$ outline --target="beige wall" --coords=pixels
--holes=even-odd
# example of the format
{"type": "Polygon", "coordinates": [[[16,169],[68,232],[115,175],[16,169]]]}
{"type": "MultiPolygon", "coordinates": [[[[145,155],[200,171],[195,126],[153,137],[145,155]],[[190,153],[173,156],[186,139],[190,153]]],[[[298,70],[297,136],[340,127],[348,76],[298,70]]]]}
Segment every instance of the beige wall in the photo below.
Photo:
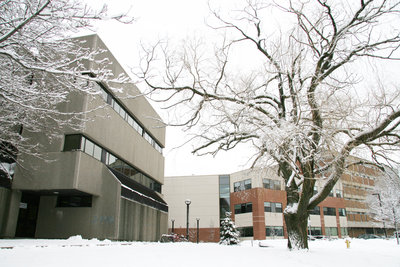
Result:
{"type": "Polygon", "coordinates": [[[196,223],[196,218],[200,218],[200,224],[202,228],[212,228],[219,227],[219,175],[212,175],[208,176],[196,176],[174,177],[165,177],[165,182],[163,188],[163,192],[166,201],[169,207],[169,220],[168,224],[170,229],[172,226],[171,219],[175,219],[174,228],[186,228],[186,204],[184,203],[186,199],[190,199],[191,201],[189,213],[189,221],[190,227],[195,227],[196,223]]]}

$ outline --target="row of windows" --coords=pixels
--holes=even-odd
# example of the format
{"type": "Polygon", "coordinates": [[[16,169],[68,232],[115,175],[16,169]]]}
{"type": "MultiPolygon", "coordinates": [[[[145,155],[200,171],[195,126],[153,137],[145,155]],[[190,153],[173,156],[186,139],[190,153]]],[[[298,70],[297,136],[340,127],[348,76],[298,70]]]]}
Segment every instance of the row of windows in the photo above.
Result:
{"type": "Polygon", "coordinates": [[[100,92],[102,97],[106,103],[110,105],[124,120],[128,122],[129,125],[134,129],[142,136],[143,136],[145,140],[153,146],[158,152],[162,153],[162,147],[150,136],[136,120],[119,102],[116,98],[115,98],[108,92],[106,90],[103,86],[98,83],[95,83],[95,85],[100,92]]]}
{"type": "Polygon", "coordinates": [[[247,180],[239,181],[234,183],[234,192],[237,192],[246,190],[251,189],[251,179],[245,179],[247,180]]]}
{"type": "Polygon", "coordinates": [[[237,204],[234,206],[235,212],[235,214],[239,214],[252,212],[252,203],[250,202],[248,203],[237,204]]]}
{"type": "Polygon", "coordinates": [[[65,136],[64,151],[80,150],[102,162],[108,166],[120,172],[143,185],[157,192],[161,193],[161,184],[142,173],[132,166],[128,164],[124,161],[120,159],[105,149],[96,144],[84,136],[80,134],[74,134],[65,136]]]}
{"type": "MultiPolygon", "coordinates": [[[[266,236],[284,236],[284,231],[283,226],[266,226],[266,236]]],[[[252,237],[253,235],[253,227],[238,227],[237,229],[240,233],[241,238],[242,237],[252,237]]],[[[325,235],[328,236],[338,236],[338,228],[336,227],[325,227],[325,235]]],[[[315,236],[320,236],[322,235],[322,231],[321,227],[309,227],[308,232],[310,235],[315,236]]],[[[348,229],[344,227],[341,227],[340,230],[342,237],[348,235],[348,229]]]]}
{"type": "Polygon", "coordinates": [[[267,226],[266,229],[266,236],[284,236],[284,234],[283,227],[281,226],[267,226]]]}
{"type": "Polygon", "coordinates": [[[268,202],[264,202],[264,210],[265,212],[269,212],[282,213],[282,203],[268,202]]]}
{"type": "Polygon", "coordinates": [[[237,230],[239,231],[240,235],[240,237],[253,237],[253,227],[238,227],[237,230]]]}
{"type": "Polygon", "coordinates": [[[58,196],[57,199],[56,207],[92,207],[92,196],[90,195],[86,195],[84,196],[58,196]]]}
{"type": "Polygon", "coordinates": [[[263,187],[267,189],[277,190],[281,190],[281,184],[279,180],[275,180],[269,179],[264,178],[263,181],[263,187]]]}

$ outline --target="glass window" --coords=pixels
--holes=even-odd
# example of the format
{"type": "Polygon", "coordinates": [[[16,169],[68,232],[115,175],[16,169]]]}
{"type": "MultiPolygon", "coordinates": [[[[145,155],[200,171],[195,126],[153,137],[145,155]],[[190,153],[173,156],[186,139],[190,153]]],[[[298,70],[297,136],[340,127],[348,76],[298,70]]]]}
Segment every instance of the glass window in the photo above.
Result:
{"type": "Polygon", "coordinates": [[[283,233],[283,227],[281,226],[266,226],[266,236],[281,236],[285,235],[283,233]]]}
{"type": "Polygon", "coordinates": [[[126,120],[126,111],[121,107],[119,111],[120,116],[125,120],[126,120]]]}
{"type": "Polygon", "coordinates": [[[237,204],[234,206],[235,212],[235,214],[247,213],[252,212],[252,203],[250,202],[248,203],[237,204]]]}
{"type": "Polygon", "coordinates": [[[263,187],[269,189],[270,189],[271,185],[270,184],[271,180],[269,179],[265,179],[264,177],[263,182],[263,187]]]}
{"type": "Polygon", "coordinates": [[[264,202],[264,211],[267,212],[272,212],[271,203],[272,202],[264,202]]]}
{"type": "Polygon", "coordinates": [[[101,161],[102,150],[99,146],[95,145],[94,144],[94,148],[93,157],[100,161],[101,161]]]}
{"type": "Polygon", "coordinates": [[[133,128],[133,124],[134,120],[133,119],[129,114],[127,118],[128,124],[130,124],[133,128]]]}
{"type": "Polygon", "coordinates": [[[344,227],[339,228],[341,229],[341,235],[342,237],[347,236],[348,236],[348,229],[344,227]]]}
{"type": "Polygon", "coordinates": [[[109,154],[107,165],[111,165],[112,166],[116,161],[117,160],[115,156],[111,154],[109,154]]]}
{"type": "Polygon", "coordinates": [[[338,209],[339,215],[340,216],[346,216],[346,212],[344,208],[340,208],[338,209]]]}
{"type": "Polygon", "coordinates": [[[329,195],[327,196],[332,197],[334,196],[333,191],[333,189],[332,189],[329,194],[329,195]]]}
{"type": "Polygon", "coordinates": [[[64,147],[64,151],[66,151],[79,150],[81,147],[81,140],[82,136],[78,134],[74,134],[72,135],[67,135],[65,136],[64,147]]]}
{"type": "Polygon", "coordinates": [[[337,227],[325,227],[325,231],[327,236],[338,236],[338,231],[337,227]]]}
{"type": "Polygon", "coordinates": [[[234,185],[234,192],[238,192],[241,191],[240,188],[240,182],[235,182],[234,185]]]}
{"type": "Polygon", "coordinates": [[[275,203],[275,212],[280,213],[282,213],[282,204],[280,203],[275,203]]]}
{"type": "Polygon", "coordinates": [[[243,237],[252,237],[253,235],[253,227],[239,227],[236,229],[240,232],[240,236],[243,237]]]}
{"type": "Polygon", "coordinates": [[[245,190],[250,189],[251,189],[251,179],[248,179],[244,181],[244,186],[245,190]]]}
{"type": "Polygon", "coordinates": [[[85,143],[84,152],[92,156],[93,156],[94,146],[94,142],[93,144],[90,140],[86,139],[85,138],[85,143]]]}
{"type": "Polygon", "coordinates": [[[58,196],[57,198],[57,202],[56,207],[91,207],[92,205],[92,196],[90,195],[88,196],[58,196]]]}
{"type": "Polygon", "coordinates": [[[317,186],[314,186],[313,191],[313,195],[314,195],[318,193],[318,189],[317,186]]]}
{"type": "Polygon", "coordinates": [[[315,215],[320,215],[320,208],[321,207],[317,206],[312,210],[311,209],[310,214],[315,215]]]}
{"type": "Polygon", "coordinates": [[[335,208],[325,207],[323,209],[324,215],[332,216],[336,216],[336,210],[335,208]]]}
{"type": "Polygon", "coordinates": [[[317,236],[322,235],[322,231],[321,227],[309,227],[310,234],[314,236],[317,236]]]}
{"type": "Polygon", "coordinates": [[[240,214],[241,212],[241,204],[238,204],[234,205],[235,214],[240,214]]]}
{"type": "Polygon", "coordinates": [[[342,198],[343,197],[342,192],[341,190],[336,190],[336,197],[338,198],[342,198]]]}

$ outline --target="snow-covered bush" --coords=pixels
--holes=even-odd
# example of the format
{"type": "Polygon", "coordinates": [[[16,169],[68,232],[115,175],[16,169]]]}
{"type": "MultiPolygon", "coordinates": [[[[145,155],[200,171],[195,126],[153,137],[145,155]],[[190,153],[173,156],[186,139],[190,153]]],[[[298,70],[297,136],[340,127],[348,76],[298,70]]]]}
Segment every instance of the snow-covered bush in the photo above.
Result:
{"type": "Polygon", "coordinates": [[[226,212],[226,216],[225,218],[221,223],[220,240],[220,244],[229,245],[235,245],[239,243],[240,243],[239,237],[240,235],[238,230],[237,230],[235,225],[231,218],[231,212],[226,212]]]}

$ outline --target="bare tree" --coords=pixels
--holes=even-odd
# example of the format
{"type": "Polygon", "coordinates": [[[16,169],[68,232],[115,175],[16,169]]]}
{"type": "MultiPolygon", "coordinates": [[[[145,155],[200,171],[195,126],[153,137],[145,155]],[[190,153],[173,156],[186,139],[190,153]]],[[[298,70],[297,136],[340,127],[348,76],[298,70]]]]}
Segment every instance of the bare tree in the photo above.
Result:
{"type": "Polygon", "coordinates": [[[43,131],[50,135],[56,135],[61,127],[74,125],[80,116],[72,111],[61,111],[57,105],[67,102],[67,96],[74,92],[88,93],[92,95],[100,93],[86,84],[88,80],[108,82],[125,82],[126,77],[116,77],[106,68],[107,60],[103,58],[99,63],[100,57],[96,57],[103,51],[94,51],[86,47],[82,41],[70,39],[72,35],[84,29],[90,29],[93,21],[107,19],[113,19],[125,23],[130,23],[133,19],[125,14],[112,17],[107,16],[107,7],[103,6],[101,10],[96,11],[76,0],[8,0],[0,2],[0,150],[0,161],[7,162],[15,162],[18,153],[36,153],[38,145],[31,143],[23,138],[21,134],[22,129],[32,132],[43,131]],[[92,70],[87,67],[90,61],[98,63],[98,69],[92,70]]]}
{"type": "Polygon", "coordinates": [[[367,197],[366,201],[368,206],[370,210],[371,217],[378,222],[383,223],[384,227],[389,227],[393,228],[398,229],[397,226],[400,222],[400,178],[397,170],[393,170],[387,167],[384,174],[375,181],[375,185],[374,189],[367,197]]]}
{"type": "Polygon", "coordinates": [[[389,160],[391,151],[398,149],[400,116],[398,91],[383,83],[369,84],[363,81],[362,73],[374,67],[366,61],[394,60],[400,43],[399,30],[394,25],[398,18],[399,1],[331,1],[327,0],[307,1],[248,1],[246,6],[225,15],[218,11],[212,11],[216,23],[211,24],[216,31],[222,30],[224,37],[221,44],[215,44],[214,53],[208,53],[201,42],[186,42],[175,51],[162,43],[145,50],[139,75],[151,90],[156,101],[167,101],[170,108],[183,111],[171,125],[183,125],[194,131],[200,143],[192,152],[198,154],[214,154],[219,151],[233,149],[240,143],[249,142],[256,150],[253,160],[253,165],[265,166],[272,163],[278,165],[279,173],[286,185],[287,205],[284,214],[288,235],[288,248],[308,248],[307,237],[307,220],[309,211],[325,199],[348,165],[347,157],[357,149],[365,149],[377,163],[379,159],[389,160]],[[291,25],[288,30],[278,30],[272,27],[267,18],[271,11],[291,25]],[[244,63],[255,65],[239,68],[231,64],[241,52],[248,56],[257,55],[244,63]],[[316,179],[323,179],[325,185],[317,194],[312,193],[316,179]]]}

